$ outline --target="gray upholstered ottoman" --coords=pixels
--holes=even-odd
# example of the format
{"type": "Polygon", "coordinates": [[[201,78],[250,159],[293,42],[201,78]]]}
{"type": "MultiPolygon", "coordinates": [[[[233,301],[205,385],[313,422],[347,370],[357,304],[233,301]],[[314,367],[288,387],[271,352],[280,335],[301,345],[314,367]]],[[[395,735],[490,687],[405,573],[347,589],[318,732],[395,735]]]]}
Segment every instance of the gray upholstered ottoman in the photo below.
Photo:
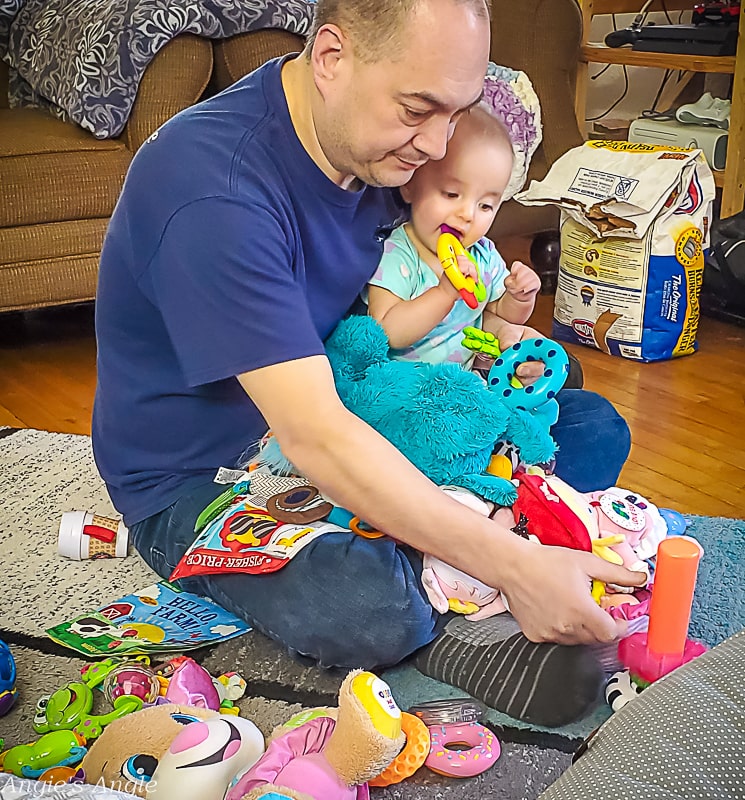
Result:
{"type": "Polygon", "coordinates": [[[609,719],[590,740],[587,750],[561,778],[540,796],[539,800],[717,800],[743,800],[745,796],[745,631],[741,631],[700,657],[658,681],[609,719]]]}

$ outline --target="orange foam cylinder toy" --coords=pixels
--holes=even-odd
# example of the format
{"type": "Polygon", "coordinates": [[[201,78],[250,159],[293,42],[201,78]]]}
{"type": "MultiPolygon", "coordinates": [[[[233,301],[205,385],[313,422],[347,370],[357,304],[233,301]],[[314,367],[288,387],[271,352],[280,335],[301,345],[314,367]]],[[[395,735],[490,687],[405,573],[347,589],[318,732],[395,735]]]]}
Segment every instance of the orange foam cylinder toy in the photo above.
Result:
{"type": "Polygon", "coordinates": [[[663,539],[658,548],[656,571],[650,604],[649,625],[647,642],[650,652],[656,656],[681,656],[685,648],[698,567],[703,551],[701,545],[691,537],[680,536],[663,539]]]}
{"type": "Polygon", "coordinates": [[[649,627],[646,633],[639,632],[630,635],[620,641],[618,647],[619,658],[632,674],[638,683],[649,684],[706,651],[706,646],[687,637],[698,565],[703,552],[701,545],[691,537],[673,536],[662,541],[658,548],[655,575],[649,610],[649,627]]]}

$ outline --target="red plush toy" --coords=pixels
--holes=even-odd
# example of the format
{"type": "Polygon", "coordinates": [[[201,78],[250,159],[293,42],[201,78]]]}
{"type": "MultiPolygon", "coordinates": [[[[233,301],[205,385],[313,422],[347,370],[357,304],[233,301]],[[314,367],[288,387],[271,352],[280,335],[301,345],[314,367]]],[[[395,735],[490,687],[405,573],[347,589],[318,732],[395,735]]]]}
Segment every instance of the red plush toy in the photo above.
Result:
{"type": "Polygon", "coordinates": [[[522,473],[516,476],[519,481],[517,500],[512,507],[517,532],[521,535],[534,535],[542,544],[559,546],[590,552],[592,548],[590,534],[594,521],[594,514],[589,502],[585,503],[584,498],[561,480],[552,476],[546,476],[542,471],[538,473],[522,473]]]}

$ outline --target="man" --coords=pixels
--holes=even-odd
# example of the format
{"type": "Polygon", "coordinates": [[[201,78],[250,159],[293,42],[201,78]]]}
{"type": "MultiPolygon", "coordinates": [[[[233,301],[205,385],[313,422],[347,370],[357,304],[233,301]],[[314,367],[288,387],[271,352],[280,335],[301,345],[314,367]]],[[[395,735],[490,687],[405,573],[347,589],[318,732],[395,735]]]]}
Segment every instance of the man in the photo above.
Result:
{"type": "MultiPolygon", "coordinates": [[[[459,115],[479,101],[488,58],[490,23],[485,0],[320,0],[306,50],[298,57],[271,62],[226,91],[170,120],[141,148],[133,162],[103,247],[97,309],[99,382],[94,413],[94,449],[99,468],[141,554],[161,574],[167,577],[191,541],[195,517],[224,488],[211,482],[219,466],[234,466],[245,447],[271,428],[289,459],[323,492],[402,544],[333,533],[313,541],[279,572],[263,576],[217,576],[186,581],[186,587],[207,594],[289,648],[328,666],[391,665],[434,639],[441,622],[420,588],[418,551],[430,553],[490,585],[503,587],[515,617],[530,640],[568,643],[610,641],[620,633],[614,621],[591,602],[589,577],[631,586],[640,576],[583,553],[535,546],[445,496],[385,440],[340,404],[322,344],[377,266],[385,235],[401,216],[388,187],[403,185],[421,163],[442,157],[459,115]]],[[[610,405],[596,395],[568,393],[556,431],[566,475],[581,490],[612,484],[628,452],[628,429],[610,405]]]]}

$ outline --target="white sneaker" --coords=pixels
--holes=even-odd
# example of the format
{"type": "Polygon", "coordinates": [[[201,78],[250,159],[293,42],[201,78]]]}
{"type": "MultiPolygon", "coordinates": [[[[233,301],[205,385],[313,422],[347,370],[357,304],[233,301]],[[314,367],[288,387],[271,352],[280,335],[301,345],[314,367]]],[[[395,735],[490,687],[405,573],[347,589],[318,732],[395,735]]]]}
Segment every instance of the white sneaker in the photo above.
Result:
{"type": "Polygon", "coordinates": [[[710,92],[705,92],[696,103],[684,105],[677,109],[676,114],[677,120],[683,123],[717,126],[728,131],[731,108],[731,101],[713,97],[710,92]]]}

